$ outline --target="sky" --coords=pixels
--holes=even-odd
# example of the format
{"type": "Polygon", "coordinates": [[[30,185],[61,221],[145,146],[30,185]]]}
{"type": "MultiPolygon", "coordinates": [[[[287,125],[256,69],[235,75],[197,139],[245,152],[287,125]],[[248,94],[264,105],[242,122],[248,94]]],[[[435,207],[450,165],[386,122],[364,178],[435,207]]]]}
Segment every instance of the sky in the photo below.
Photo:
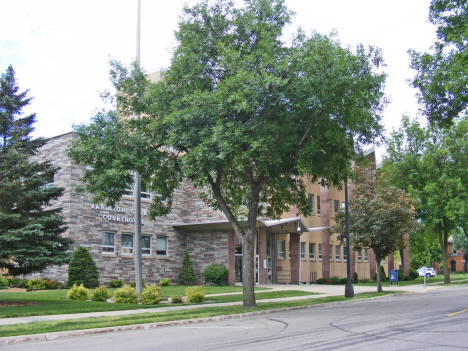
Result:
{"type": "MultiPolygon", "coordinates": [[[[88,0],[74,1],[52,0],[0,0],[0,73],[4,73],[9,64],[13,66],[21,91],[29,89],[29,96],[34,97],[30,105],[23,110],[25,114],[36,113],[37,120],[34,136],[50,137],[71,131],[73,124],[89,123],[94,111],[103,107],[99,92],[112,89],[108,76],[110,59],[115,59],[129,65],[136,56],[137,0],[88,0]]],[[[381,48],[386,65],[384,71],[388,74],[385,91],[390,100],[383,114],[383,122],[387,134],[399,126],[403,113],[415,118],[419,115],[415,89],[406,82],[416,74],[409,67],[410,60],[406,50],[427,51],[436,40],[435,27],[427,21],[430,0],[394,0],[390,1],[374,0],[286,0],[286,5],[296,13],[291,24],[285,30],[285,40],[301,26],[308,34],[313,30],[326,35],[336,29],[341,45],[353,48],[360,43],[381,48]]],[[[141,0],[141,65],[148,73],[170,65],[171,51],[175,44],[174,34],[184,2],[192,6],[197,0],[175,0],[169,1],[141,0]]],[[[378,158],[384,150],[378,148],[378,158]]]]}

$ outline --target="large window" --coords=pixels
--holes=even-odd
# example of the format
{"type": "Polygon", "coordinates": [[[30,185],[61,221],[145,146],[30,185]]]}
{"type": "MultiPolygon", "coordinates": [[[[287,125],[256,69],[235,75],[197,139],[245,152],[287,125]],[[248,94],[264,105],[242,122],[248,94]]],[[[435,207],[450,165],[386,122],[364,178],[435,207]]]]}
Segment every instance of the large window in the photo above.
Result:
{"type": "Polygon", "coordinates": [[[364,249],[364,261],[367,262],[368,262],[368,249],[366,249],[368,248],[364,249]]]}
{"type": "Polygon", "coordinates": [[[329,254],[330,258],[330,261],[333,261],[333,245],[330,245],[330,256],[329,254]]]}
{"type": "Polygon", "coordinates": [[[156,254],[159,256],[167,256],[167,237],[165,236],[158,236],[156,239],[156,254]]]}
{"type": "Polygon", "coordinates": [[[147,256],[151,255],[151,236],[147,235],[143,235],[142,237],[141,244],[141,248],[142,254],[143,256],[147,256]]]}
{"type": "Polygon", "coordinates": [[[301,242],[300,245],[300,258],[305,260],[306,256],[305,258],[305,252],[306,244],[305,242],[301,242]]]}
{"type": "Polygon", "coordinates": [[[280,259],[284,259],[285,257],[285,241],[283,240],[277,240],[277,258],[280,259]]]}
{"type": "Polygon", "coordinates": [[[132,234],[122,234],[121,241],[121,250],[122,254],[133,255],[134,251],[134,235],[132,234]]]}
{"type": "Polygon", "coordinates": [[[338,200],[334,200],[334,214],[337,214],[339,210],[339,204],[340,204],[338,200]]]}
{"type": "Polygon", "coordinates": [[[341,259],[341,247],[340,245],[336,245],[335,248],[335,259],[336,261],[340,261],[341,259]]]}
{"type": "Polygon", "coordinates": [[[321,262],[322,258],[322,244],[318,244],[319,255],[319,259],[321,262]]]}
{"type": "Polygon", "coordinates": [[[314,214],[314,195],[312,194],[308,194],[308,201],[311,208],[310,214],[314,214]]]}
{"type": "Polygon", "coordinates": [[[320,215],[321,213],[321,209],[320,196],[317,196],[317,215],[320,215]]]}
{"type": "Polygon", "coordinates": [[[362,249],[359,249],[358,253],[357,251],[358,255],[358,262],[362,262],[362,249]]]}
{"type": "Polygon", "coordinates": [[[343,246],[343,261],[346,262],[347,262],[347,250],[346,246],[343,246]]]}
{"type": "Polygon", "coordinates": [[[311,260],[315,260],[315,243],[309,243],[309,259],[311,260]]]}
{"type": "Polygon", "coordinates": [[[111,232],[103,232],[102,235],[102,243],[101,250],[103,254],[114,254],[115,252],[115,233],[111,232]]]}

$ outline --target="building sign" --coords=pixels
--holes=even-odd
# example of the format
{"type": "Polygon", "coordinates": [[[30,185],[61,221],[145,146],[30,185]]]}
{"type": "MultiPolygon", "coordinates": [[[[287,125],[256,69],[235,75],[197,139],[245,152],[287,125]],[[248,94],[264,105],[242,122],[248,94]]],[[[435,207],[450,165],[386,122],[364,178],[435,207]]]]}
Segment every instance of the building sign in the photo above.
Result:
{"type": "MultiPolygon", "coordinates": [[[[114,214],[103,214],[102,219],[106,221],[126,223],[134,223],[134,218],[126,216],[126,214],[134,214],[134,208],[129,209],[125,207],[118,207],[118,206],[114,208],[98,204],[98,205],[91,204],[91,209],[97,211],[101,211],[114,212],[114,214]]],[[[147,210],[142,210],[140,215],[147,217],[147,210]]],[[[145,222],[142,218],[142,226],[145,222]]]]}

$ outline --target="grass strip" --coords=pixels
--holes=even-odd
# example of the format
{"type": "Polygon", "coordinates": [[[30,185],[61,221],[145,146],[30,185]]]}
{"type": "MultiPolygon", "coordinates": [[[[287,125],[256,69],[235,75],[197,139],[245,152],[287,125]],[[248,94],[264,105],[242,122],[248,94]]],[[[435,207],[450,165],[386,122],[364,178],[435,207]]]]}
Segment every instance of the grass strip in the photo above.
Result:
{"type": "MultiPolygon", "coordinates": [[[[259,292],[255,293],[255,297],[257,301],[259,300],[279,298],[288,297],[305,296],[312,295],[317,295],[318,293],[309,292],[296,290],[285,290],[283,291],[277,291],[259,292]]],[[[243,294],[236,294],[234,295],[212,296],[207,296],[206,299],[211,301],[215,301],[217,303],[234,302],[243,301],[243,294]]]]}
{"type": "Polygon", "coordinates": [[[348,300],[356,300],[392,294],[398,292],[385,292],[381,293],[373,292],[369,293],[356,294],[354,298],[346,298],[343,296],[332,296],[320,298],[282,302],[274,302],[258,303],[256,308],[244,308],[240,305],[223,307],[207,307],[190,310],[176,310],[158,313],[146,313],[134,315],[117,316],[109,317],[99,317],[70,320],[39,322],[33,322],[26,324],[3,325],[0,331],[0,337],[48,333],[55,332],[119,326],[128,325],[171,321],[227,315],[291,307],[312,305],[324,303],[337,302],[348,300]]]}

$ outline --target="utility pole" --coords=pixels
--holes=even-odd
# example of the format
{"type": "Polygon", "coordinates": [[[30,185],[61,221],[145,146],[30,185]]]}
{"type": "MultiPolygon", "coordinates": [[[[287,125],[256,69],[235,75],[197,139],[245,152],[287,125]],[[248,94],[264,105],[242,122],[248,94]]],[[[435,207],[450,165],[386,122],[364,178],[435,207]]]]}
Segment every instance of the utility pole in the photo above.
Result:
{"type": "MultiPolygon", "coordinates": [[[[134,175],[134,185],[133,189],[134,201],[134,224],[135,248],[134,252],[135,258],[135,287],[137,295],[140,296],[142,292],[142,265],[141,242],[141,181],[139,173],[135,170],[134,175]]],[[[140,66],[140,28],[141,6],[141,0],[137,0],[138,5],[137,8],[137,30],[136,59],[138,67],[140,66]]],[[[140,117],[138,113],[133,117],[138,120],[140,117]]]]}
{"type": "Polygon", "coordinates": [[[354,297],[354,290],[353,286],[351,282],[351,259],[350,248],[349,225],[349,216],[348,193],[348,179],[345,182],[345,210],[346,232],[346,239],[347,261],[347,283],[345,287],[345,297],[350,298],[354,297]]]}

